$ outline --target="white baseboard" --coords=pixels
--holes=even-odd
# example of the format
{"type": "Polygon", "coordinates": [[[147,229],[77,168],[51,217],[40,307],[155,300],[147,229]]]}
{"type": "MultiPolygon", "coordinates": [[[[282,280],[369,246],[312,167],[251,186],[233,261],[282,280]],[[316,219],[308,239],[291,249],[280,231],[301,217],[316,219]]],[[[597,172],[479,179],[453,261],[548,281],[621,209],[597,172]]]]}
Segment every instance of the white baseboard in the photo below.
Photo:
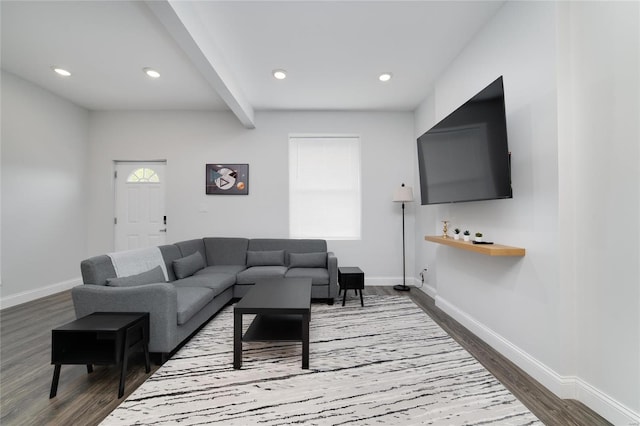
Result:
{"type": "MultiPolygon", "coordinates": [[[[365,285],[376,286],[391,286],[399,284],[402,284],[402,277],[367,277],[365,274],[365,285]]],[[[427,284],[423,284],[418,278],[414,277],[406,277],[406,284],[424,292],[431,297],[435,299],[437,292],[435,288],[427,284]]]]}
{"type": "Polygon", "coordinates": [[[12,295],[0,297],[0,309],[4,309],[54,294],[70,289],[75,286],[82,284],[82,279],[79,277],[70,280],[54,284],[44,287],[19,293],[12,295]]]}
{"type": "Polygon", "coordinates": [[[416,288],[417,288],[425,293],[432,298],[435,299],[437,295],[437,291],[436,288],[430,285],[425,283],[425,284],[421,286],[421,283],[416,283],[416,288]]]}
{"type": "Polygon", "coordinates": [[[584,381],[580,378],[575,376],[562,376],[521,349],[470,316],[443,298],[436,295],[435,298],[437,306],[472,332],[504,356],[513,362],[527,373],[560,398],[569,399],[575,399],[583,403],[615,425],[640,425],[640,414],[635,412],[584,381]]]}
{"type": "MultiPolygon", "coordinates": [[[[395,277],[397,276],[389,277],[370,277],[365,274],[365,285],[372,286],[391,286],[395,285],[402,284],[403,280],[403,276],[395,277]]],[[[406,281],[407,285],[411,285],[414,281],[413,277],[406,277],[406,281]]]]}
{"type": "Polygon", "coordinates": [[[628,407],[620,403],[601,391],[592,386],[578,377],[573,377],[575,384],[576,399],[588,406],[615,425],[621,425],[636,426],[640,425],[640,413],[635,412],[628,407]]]}

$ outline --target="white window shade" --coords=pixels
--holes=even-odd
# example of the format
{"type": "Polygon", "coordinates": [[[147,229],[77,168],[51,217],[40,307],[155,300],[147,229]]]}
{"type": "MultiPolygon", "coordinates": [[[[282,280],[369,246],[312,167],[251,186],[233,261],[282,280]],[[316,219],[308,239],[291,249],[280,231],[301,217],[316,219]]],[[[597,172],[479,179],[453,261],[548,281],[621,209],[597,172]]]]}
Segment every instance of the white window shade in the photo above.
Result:
{"type": "Polygon", "coordinates": [[[360,239],[361,221],[360,170],[360,137],[346,136],[344,137],[290,137],[290,172],[289,176],[290,186],[290,238],[318,238],[340,240],[360,239]]]}

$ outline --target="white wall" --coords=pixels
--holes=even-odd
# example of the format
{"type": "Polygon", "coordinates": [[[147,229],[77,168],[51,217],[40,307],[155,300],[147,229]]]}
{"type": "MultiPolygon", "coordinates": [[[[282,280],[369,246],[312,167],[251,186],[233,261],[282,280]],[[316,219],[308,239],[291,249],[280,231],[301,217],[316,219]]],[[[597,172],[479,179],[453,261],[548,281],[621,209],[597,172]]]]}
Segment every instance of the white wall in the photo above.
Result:
{"type": "MultiPolygon", "coordinates": [[[[561,371],[567,364],[565,354],[557,349],[565,341],[563,331],[565,306],[559,297],[557,253],[557,152],[555,82],[555,9],[552,3],[518,3],[505,5],[492,21],[455,60],[435,85],[433,124],[440,120],[500,75],[504,75],[505,97],[509,142],[512,158],[513,199],[420,207],[431,213],[434,221],[426,226],[431,234],[441,233],[443,219],[451,220],[451,227],[483,232],[489,241],[527,248],[527,255],[523,258],[496,259],[444,247],[436,247],[435,257],[424,261],[438,266],[435,281],[439,304],[475,320],[527,353],[534,354],[539,361],[561,371]]],[[[416,136],[429,129],[425,127],[416,129],[416,136]]],[[[425,122],[424,118],[417,117],[416,122],[425,122]]],[[[432,243],[424,242],[422,246],[430,247],[432,243]]]]}
{"type": "Polygon", "coordinates": [[[577,396],[591,406],[599,406],[602,392],[615,402],[604,415],[615,420],[616,410],[624,412],[635,411],[637,423],[640,410],[640,99],[640,4],[636,2],[569,2],[560,9],[561,16],[559,84],[558,97],[561,141],[560,148],[560,185],[562,244],[563,276],[572,277],[575,288],[576,323],[576,353],[574,369],[581,386],[577,386],[577,396]]]}
{"type": "Polygon", "coordinates": [[[89,112],[12,74],[2,71],[2,176],[1,180],[2,190],[2,271],[1,306],[7,307],[66,289],[77,283],[80,274],[78,262],[86,256],[86,182],[88,170],[86,166],[89,112]]]}
{"type": "MultiPolygon", "coordinates": [[[[424,279],[424,286],[421,281],[416,281],[415,285],[422,285],[421,289],[435,299],[437,293],[437,286],[438,264],[435,260],[438,246],[424,241],[424,235],[441,235],[443,223],[439,221],[449,219],[440,217],[439,209],[421,206],[420,186],[418,168],[417,143],[414,169],[417,171],[414,182],[415,208],[415,266],[414,275],[419,278],[422,271],[424,279]]],[[[431,93],[418,107],[415,112],[415,140],[436,123],[435,112],[435,97],[431,93]]],[[[453,225],[451,229],[455,229],[456,225],[453,225]]]]}
{"type": "MultiPolygon", "coordinates": [[[[392,284],[402,282],[401,210],[399,205],[391,202],[393,190],[403,182],[412,183],[415,177],[415,140],[413,136],[413,115],[408,113],[308,112],[261,112],[256,114],[256,130],[245,130],[230,113],[195,112],[91,112],[91,142],[89,163],[92,173],[90,204],[89,254],[99,254],[113,250],[113,160],[167,159],[167,192],[168,242],[207,236],[288,237],[288,134],[356,134],[361,136],[363,220],[362,241],[329,241],[329,248],[337,253],[341,266],[356,265],[364,269],[368,284],[392,284]],[[205,195],[204,190],[205,163],[249,163],[249,196],[205,195]]],[[[407,206],[407,270],[410,278],[413,270],[413,206],[407,206]]]]}
{"type": "Polygon", "coordinates": [[[638,169],[638,4],[519,2],[508,2],[437,80],[433,94],[416,110],[417,137],[499,75],[504,76],[509,143],[512,154],[513,199],[422,207],[416,229],[436,234],[441,231],[441,219],[450,219],[453,226],[483,231],[488,240],[527,248],[524,259],[496,259],[419,241],[422,235],[416,235],[416,266],[429,263],[436,272],[430,279],[436,303],[561,397],[578,398],[618,425],[638,420],[640,379],[638,265],[639,182],[638,169]],[[619,226],[627,227],[629,234],[618,233],[619,226]]]}

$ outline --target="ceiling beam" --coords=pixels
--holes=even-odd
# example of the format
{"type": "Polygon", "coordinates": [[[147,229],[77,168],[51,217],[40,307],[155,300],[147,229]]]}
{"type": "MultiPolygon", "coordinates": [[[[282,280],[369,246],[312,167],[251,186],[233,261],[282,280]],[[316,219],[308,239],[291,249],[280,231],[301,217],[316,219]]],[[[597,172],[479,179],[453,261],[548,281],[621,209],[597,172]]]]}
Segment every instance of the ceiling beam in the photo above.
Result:
{"type": "Polygon", "coordinates": [[[217,46],[204,27],[191,2],[186,2],[167,0],[158,1],[154,0],[149,0],[145,2],[197,68],[225,102],[245,128],[251,129],[255,128],[253,107],[248,102],[235,82],[222,57],[217,46]]]}

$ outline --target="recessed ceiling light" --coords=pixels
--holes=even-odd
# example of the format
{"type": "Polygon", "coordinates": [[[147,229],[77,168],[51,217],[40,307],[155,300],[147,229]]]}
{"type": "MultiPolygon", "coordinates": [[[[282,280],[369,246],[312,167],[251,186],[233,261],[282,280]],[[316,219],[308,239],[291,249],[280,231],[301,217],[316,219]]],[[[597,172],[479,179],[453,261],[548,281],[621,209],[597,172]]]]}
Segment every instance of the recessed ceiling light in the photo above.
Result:
{"type": "Polygon", "coordinates": [[[68,71],[64,69],[58,67],[52,66],[51,69],[58,74],[62,76],[67,77],[71,76],[71,73],[68,71]]]}
{"type": "Polygon", "coordinates": [[[287,76],[286,71],[281,69],[277,69],[272,72],[272,73],[275,78],[279,80],[282,80],[286,78],[287,76]]]}
{"type": "Polygon", "coordinates": [[[152,68],[146,67],[144,69],[143,67],[143,72],[148,76],[152,78],[158,78],[160,77],[160,73],[152,68]]]}
{"type": "Polygon", "coordinates": [[[384,73],[380,74],[379,77],[378,77],[380,81],[385,82],[389,81],[392,77],[392,74],[390,73],[384,73]]]}

